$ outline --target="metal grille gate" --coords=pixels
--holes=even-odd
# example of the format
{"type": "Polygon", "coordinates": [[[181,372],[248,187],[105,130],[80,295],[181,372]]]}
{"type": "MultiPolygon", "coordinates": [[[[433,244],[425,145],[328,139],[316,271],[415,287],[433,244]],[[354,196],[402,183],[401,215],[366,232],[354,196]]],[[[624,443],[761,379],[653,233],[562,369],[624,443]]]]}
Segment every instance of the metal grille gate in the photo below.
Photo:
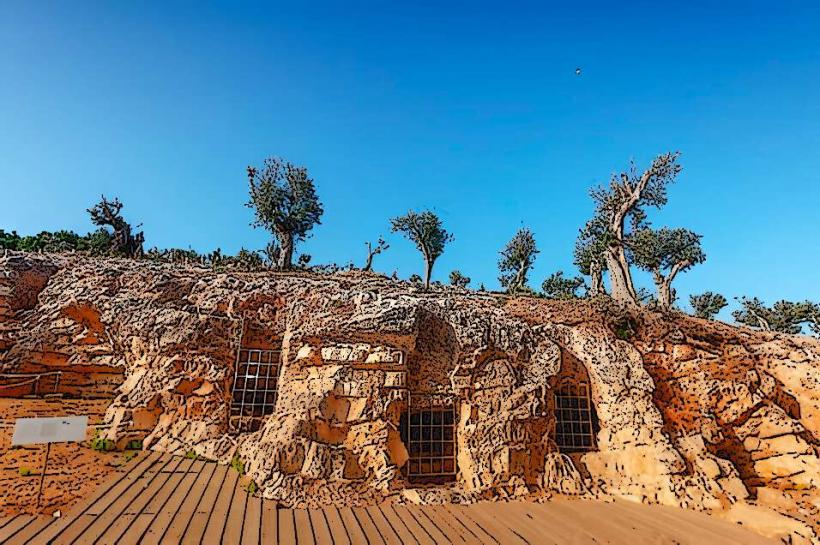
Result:
{"type": "Polygon", "coordinates": [[[429,482],[446,482],[454,480],[456,476],[456,436],[455,432],[456,416],[455,398],[451,395],[427,394],[408,394],[408,407],[407,414],[402,416],[400,424],[402,439],[408,447],[409,459],[404,469],[405,476],[412,482],[424,481],[429,482]]]}
{"type": "Polygon", "coordinates": [[[254,431],[259,428],[264,417],[273,413],[275,407],[281,350],[239,349],[232,390],[232,397],[229,422],[231,431],[236,433],[254,431]]]}
{"type": "Polygon", "coordinates": [[[592,407],[590,395],[589,384],[585,382],[574,382],[568,381],[557,386],[554,393],[555,405],[555,440],[559,450],[567,452],[591,450],[595,448],[592,420],[592,407]]]}

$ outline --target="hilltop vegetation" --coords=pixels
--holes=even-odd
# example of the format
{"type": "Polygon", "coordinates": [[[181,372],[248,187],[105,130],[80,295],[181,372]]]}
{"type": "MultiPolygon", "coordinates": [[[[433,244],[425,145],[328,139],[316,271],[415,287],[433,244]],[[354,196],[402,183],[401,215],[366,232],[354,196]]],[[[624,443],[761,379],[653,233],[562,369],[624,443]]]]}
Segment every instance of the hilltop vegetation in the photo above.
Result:
{"type": "MultiPolygon", "coordinates": [[[[660,155],[642,172],[634,163],[625,171],[612,175],[608,185],[590,189],[595,212],[579,231],[572,257],[581,276],[568,277],[559,269],[543,280],[540,292],[530,287],[530,272],[539,252],[533,231],[523,226],[499,252],[499,282],[506,293],[515,296],[536,296],[557,299],[607,297],[626,306],[646,306],[663,311],[675,310],[678,298],[673,284],[678,275],[707,260],[700,235],[684,227],[654,227],[648,211],[666,206],[669,186],[675,182],[682,169],[677,151],[660,155]],[[655,286],[654,294],[635,286],[632,273],[634,267],[650,274],[655,286]]],[[[261,169],[248,166],[249,201],[245,204],[255,212],[252,226],[269,230],[273,238],[261,251],[243,248],[235,255],[224,254],[220,248],[202,254],[190,248],[144,249],[144,234],[122,216],[123,202],[104,197],[87,211],[96,230],[83,235],[64,230],[25,236],[0,230],[0,249],[33,252],[81,252],[96,256],[117,256],[251,272],[275,270],[305,270],[328,273],[356,268],[351,260],[348,264],[311,264],[312,256],[295,252],[319,222],[325,210],[308,169],[274,156],[265,160],[261,169]]],[[[765,330],[793,333],[808,331],[820,336],[820,304],[808,300],[795,302],[780,300],[770,307],[757,298],[743,295],[736,298],[740,307],[731,314],[738,323],[765,330]]],[[[412,211],[389,220],[392,233],[400,233],[415,245],[423,260],[423,276],[413,273],[408,280],[429,290],[434,265],[454,238],[434,211],[412,211]]],[[[695,316],[713,320],[729,303],[724,295],[707,291],[688,298],[695,316]]],[[[361,270],[372,271],[375,257],[391,248],[381,235],[375,243],[365,242],[367,253],[361,270]]],[[[460,270],[450,272],[449,284],[467,289],[471,279],[460,270]]]]}

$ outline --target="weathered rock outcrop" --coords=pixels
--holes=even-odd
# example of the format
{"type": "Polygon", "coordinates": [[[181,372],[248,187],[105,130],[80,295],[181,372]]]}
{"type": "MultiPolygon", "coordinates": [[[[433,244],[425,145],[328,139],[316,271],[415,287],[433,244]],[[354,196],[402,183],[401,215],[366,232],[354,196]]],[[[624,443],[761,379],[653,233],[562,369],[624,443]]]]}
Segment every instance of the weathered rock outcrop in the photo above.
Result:
{"type": "Polygon", "coordinates": [[[66,396],[112,396],[106,417],[109,437],[120,444],[139,437],[147,448],[177,453],[193,452],[226,461],[239,456],[263,495],[294,505],[366,503],[392,497],[397,501],[459,501],[526,496],[539,500],[556,493],[625,498],[716,511],[768,534],[819,542],[820,341],[806,337],[768,334],[675,314],[665,315],[619,309],[604,300],[561,302],[486,294],[441,287],[429,292],[376,275],[350,272],[335,275],[222,273],[141,261],[19,254],[0,259],[0,370],[21,373],[64,370],[66,396]],[[259,380],[237,375],[239,354],[252,349],[277,351],[275,398],[250,430],[237,433],[230,414],[236,381],[259,380]],[[592,405],[587,428],[565,428],[578,434],[591,430],[591,443],[566,453],[555,433],[565,417],[554,396],[566,385],[587,385],[592,405]],[[428,441],[422,451],[446,461],[418,462],[439,475],[418,481],[406,472],[418,461],[411,441],[428,441]],[[429,418],[439,429],[414,436],[413,418],[429,418]],[[414,416],[414,407],[433,407],[428,416],[414,416]]]}

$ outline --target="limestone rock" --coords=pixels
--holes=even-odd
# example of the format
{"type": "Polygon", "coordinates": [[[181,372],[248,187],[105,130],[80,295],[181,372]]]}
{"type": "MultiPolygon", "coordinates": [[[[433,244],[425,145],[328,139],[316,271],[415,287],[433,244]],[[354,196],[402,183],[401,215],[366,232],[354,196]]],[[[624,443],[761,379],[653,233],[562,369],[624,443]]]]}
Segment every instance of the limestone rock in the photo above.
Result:
{"type": "Polygon", "coordinates": [[[603,301],[550,301],[437,287],[428,292],[375,274],[223,273],[199,268],[120,259],[99,260],[80,256],[11,254],[0,259],[0,369],[7,373],[61,372],[60,392],[65,396],[109,398],[104,434],[118,445],[139,438],[146,448],[180,454],[190,451],[226,463],[238,456],[262,495],[292,506],[358,505],[382,501],[437,502],[570,494],[621,498],[714,511],[773,535],[819,543],[820,340],[804,337],[764,333],[684,316],[618,308],[603,301]],[[263,376],[251,361],[240,374],[237,364],[243,349],[273,354],[270,388],[260,394],[239,389],[263,376]],[[442,474],[419,483],[414,467],[440,468],[442,474]]]}

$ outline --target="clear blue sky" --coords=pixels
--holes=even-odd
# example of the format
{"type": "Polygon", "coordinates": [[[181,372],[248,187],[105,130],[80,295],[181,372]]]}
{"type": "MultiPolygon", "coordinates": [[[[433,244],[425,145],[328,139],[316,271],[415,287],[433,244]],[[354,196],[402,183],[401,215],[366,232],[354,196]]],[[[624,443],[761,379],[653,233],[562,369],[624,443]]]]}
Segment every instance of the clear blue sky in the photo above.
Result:
{"type": "Polygon", "coordinates": [[[327,212],[302,250],[313,255],[313,263],[363,261],[364,242],[385,234],[393,247],[377,259],[377,269],[406,277],[421,270],[421,260],[410,243],[389,232],[388,219],[411,208],[434,208],[456,237],[437,264],[434,276],[442,281],[454,267],[490,287],[497,287],[497,252],[522,224],[533,228],[541,251],[530,281],[535,288],[553,270],[573,271],[571,253],[577,231],[593,210],[586,191],[635,159],[642,166],[661,151],[681,150],[684,169],[664,211],[651,215],[655,225],[686,226],[702,234],[708,262],[679,277],[679,295],[711,289],[730,297],[747,293],[774,302],[775,298],[820,300],[820,12],[817,2],[624,2],[442,3],[284,3],[280,5],[104,2],[0,2],[0,228],[26,233],[66,228],[85,233],[91,229],[85,209],[102,193],[123,199],[128,220],[143,223],[148,246],[237,249],[263,247],[269,235],[249,227],[245,167],[275,153],[310,168],[327,212]]]}

